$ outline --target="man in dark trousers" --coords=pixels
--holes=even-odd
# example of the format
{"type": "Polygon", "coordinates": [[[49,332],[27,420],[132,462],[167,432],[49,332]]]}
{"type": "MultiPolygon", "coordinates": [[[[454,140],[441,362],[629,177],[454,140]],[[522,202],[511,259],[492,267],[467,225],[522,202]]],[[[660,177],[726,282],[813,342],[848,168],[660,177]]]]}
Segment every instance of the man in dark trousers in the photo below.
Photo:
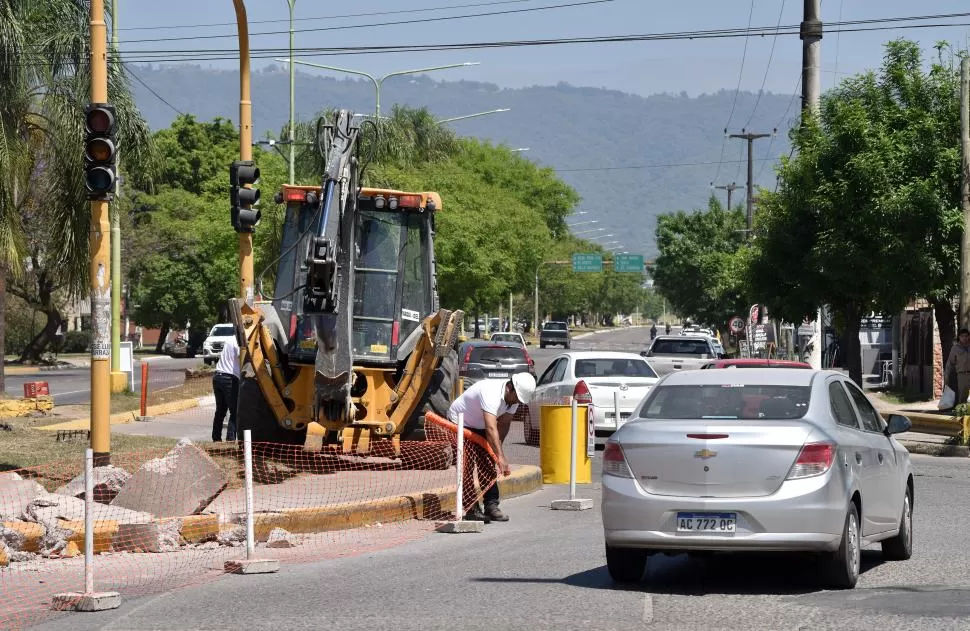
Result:
{"type": "Polygon", "coordinates": [[[222,431],[224,419],[228,410],[229,418],[226,436],[226,441],[235,441],[237,437],[237,404],[240,372],[239,361],[240,350],[235,335],[226,341],[215,369],[215,373],[213,377],[213,389],[216,406],[212,430],[212,440],[219,443],[222,439],[222,431]]]}

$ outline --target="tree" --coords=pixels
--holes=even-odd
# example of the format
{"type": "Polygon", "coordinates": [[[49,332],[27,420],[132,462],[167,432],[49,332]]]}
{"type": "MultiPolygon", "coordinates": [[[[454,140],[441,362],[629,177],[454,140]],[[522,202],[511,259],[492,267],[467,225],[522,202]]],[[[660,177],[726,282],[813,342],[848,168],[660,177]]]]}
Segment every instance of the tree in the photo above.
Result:
{"type": "Polygon", "coordinates": [[[713,194],[708,201],[708,209],[689,212],[679,211],[658,216],[656,232],[658,255],[654,265],[653,274],[656,290],[670,302],[672,309],[684,317],[723,328],[731,316],[744,311],[747,304],[744,269],[740,262],[743,256],[746,222],[744,213],[739,209],[725,209],[713,194]]]}
{"type": "MultiPolygon", "coordinates": [[[[5,292],[9,290],[46,315],[47,322],[23,352],[22,359],[37,360],[61,324],[60,308],[65,300],[86,295],[88,282],[88,246],[90,217],[84,191],[82,158],[83,136],[81,109],[87,101],[90,82],[87,5],[69,0],[38,2],[9,0],[0,4],[0,95],[0,218],[0,310],[5,292]]],[[[119,144],[125,148],[130,182],[150,179],[151,153],[147,127],[135,108],[120,64],[110,64],[108,80],[109,100],[116,106],[119,144]]],[[[3,326],[0,322],[0,347],[3,343],[3,326]]]]}

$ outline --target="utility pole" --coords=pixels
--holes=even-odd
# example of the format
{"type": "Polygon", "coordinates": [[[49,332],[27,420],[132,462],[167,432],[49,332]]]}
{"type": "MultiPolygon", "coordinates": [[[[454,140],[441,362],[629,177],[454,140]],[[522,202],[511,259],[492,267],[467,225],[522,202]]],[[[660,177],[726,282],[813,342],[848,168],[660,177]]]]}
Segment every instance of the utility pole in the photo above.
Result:
{"type": "Polygon", "coordinates": [[[741,134],[731,134],[730,138],[737,138],[747,140],[747,190],[746,207],[747,229],[747,235],[749,239],[753,236],[753,211],[754,201],[753,178],[753,140],[769,137],[773,134],[763,133],[750,133],[743,129],[741,134]]]}
{"type": "MultiPolygon", "coordinates": [[[[288,135],[289,147],[289,184],[295,184],[295,132],[294,128],[295,124],[295,64],[289,63],[289,85],[290,91],[289,114],[289,131],[288,135]]],[[[296,0],[287,0],[289,7],[289,58],[293,59],[294,35],[294,28],[293,21],[295,4],[296,0]]]]}
{"type": "MultiPolygon", "coordinates": [[[[823,25],[820,19],[820,0],[804,0],[803,20],[800,26],[800,38],[802,42],[802,125],[811,116],[818,113],[820,104],[821,76],[821,42],[823,35],[823,25]]],[[[822,369],[822,348],[824,343],[823,316],[823,308],[818,308],[813,326],[811,351],[809,357],[809,363],[813,369],[822,369]]]]}
{"type": "Polygon", "coordinates": [[[961,207],[963,212],[964,226],[962,238],[961,257],[960,316],[960,328],[967,328],[970,321],[970,59],[964,57],[961,61],[961,147],[962,151],[961,178],[961,207]]]}
{"type": "MultiPolygon", "coordinates": [[[[91,405],[90,434],[91,447],[94,453],[94,466],[103,466],[110,463],[110,407],[111,307],[112,293],[110,257],[110,244],[111,240],[108,196],[90,200],[91,219],[89,239],[90,253],[90,278],[92,329],[90,379],[91,387],[91,405]]],[[[104,0],[91,0],[89,17],[90,57],[90,71],[91,75],[90,96],[92,104],[108,104],[107,52],[107,36],[104,9],[104,0]]]]}
{"type": "MultiPolygon", "coordinates": [[[[125,390],[128,384],[126,376],[120,369],[121,313],[122,280],[121,265],[120,208],[116,203],[110,210],[110,229],[111,241],[110,245],[112,298],[111,303],[111,360],[110,373],[111,392],[121,392],[125,390]]],[[[118,0],[112,0],[111,30],[112,52],[112,60],[114,64],[120,64],[120,57],[118,51],[118,0]]],[[[120,197],[121,186],[120,167],[120,152],[116,152],[117,171],[120,175],[115,181],[115,197],[120,197]]]]}
{"type": "Polygon", "coordinates": [[[727,192],[727,210],[732,210],[732,197],[733,191],[740,187],[736,183],[732,182],[732,184],[715,186],[714,188],[728,191],[727,192]]]}
{"type": "MultiPolygon", "coordinates": [[[[250,58],[247,15],[243,0],[232,0],[236,14],[239,45],[240,75],[240,99],[239,103],[240,123],[240,161],[252,161],[252,105],[250,93],[250,58]]],[[[254,306],[254,276],[252,232],[239,230],[238,237],[240,272],[240,298],[250,306],[254,306]]]]}

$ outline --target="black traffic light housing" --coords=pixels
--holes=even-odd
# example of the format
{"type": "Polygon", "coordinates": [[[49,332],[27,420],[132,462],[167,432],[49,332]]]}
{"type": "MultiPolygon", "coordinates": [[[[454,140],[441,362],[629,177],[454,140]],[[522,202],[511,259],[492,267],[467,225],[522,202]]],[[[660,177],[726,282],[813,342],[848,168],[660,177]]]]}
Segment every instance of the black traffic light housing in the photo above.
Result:
{"type": "Polygon", "coordinates": [[[117,178],[116,164],[117,148],[115,107],[105,103],[91,103],[85,107],[85,143],[84,147],[85,185],[90,200],[112,200],[117,178]]]}
{"type": "Polygon", "coordinates": [[[239,160],[232,163],[230,167],[230,184],[231,222],[234,229],[238,232],[253,232],[260,219],[261,211],[252,207],[258,204],[260,194],[257,188],[246,188],[246,184],[252,186],[260,180],[260,170],[251,160],[243,161],[239,160]]]}

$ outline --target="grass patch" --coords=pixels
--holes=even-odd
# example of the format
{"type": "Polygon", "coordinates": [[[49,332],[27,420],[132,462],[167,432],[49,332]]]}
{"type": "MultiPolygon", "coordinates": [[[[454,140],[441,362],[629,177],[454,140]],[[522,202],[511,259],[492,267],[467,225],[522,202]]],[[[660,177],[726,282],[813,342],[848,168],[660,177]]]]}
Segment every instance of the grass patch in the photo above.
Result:
{"type": "Polygon", "coordinates": [[[902,390],[873,390],[871,393],[888,403],[895,405],[902,405],[910,403],[931,401],[933,399],[929,397],[919,395],[915,393],[908,393],[902,390]]]}

